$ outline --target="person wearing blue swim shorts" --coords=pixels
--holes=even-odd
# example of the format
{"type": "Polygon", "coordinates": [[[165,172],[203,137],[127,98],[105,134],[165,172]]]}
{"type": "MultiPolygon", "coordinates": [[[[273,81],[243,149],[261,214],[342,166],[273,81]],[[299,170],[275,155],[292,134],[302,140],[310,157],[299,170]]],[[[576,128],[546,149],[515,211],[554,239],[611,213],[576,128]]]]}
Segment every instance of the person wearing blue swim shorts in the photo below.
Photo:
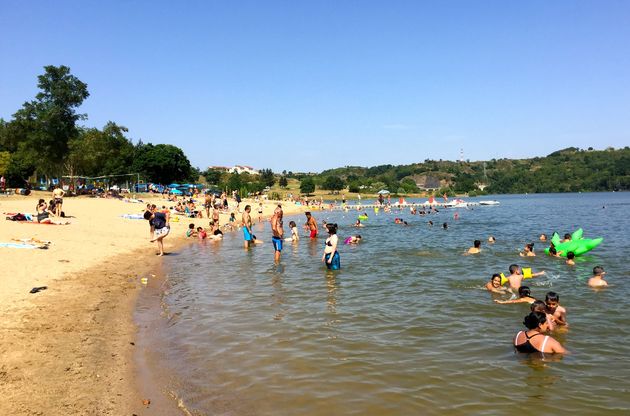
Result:
{"type": "Polygon", "coordinates": [[[272,235],[272,241],[275,252],[274,253],[274,260],[277,264],[280,260],[282,248],[283,236],[283,224],[282,220],[283,216],[281,205],[277,205],[279,206],[274,210],[274,213],[271,219],[272,235]]]}
{"type": "Polygon", "coordinates": [[[251,230],[252,222],[250,214],[251,210],[251,206],[246,204],[244,211],[242,215],[242,223],[244,239],[244,245],[246,249],[253,243],[253,235],[251,230]]]}

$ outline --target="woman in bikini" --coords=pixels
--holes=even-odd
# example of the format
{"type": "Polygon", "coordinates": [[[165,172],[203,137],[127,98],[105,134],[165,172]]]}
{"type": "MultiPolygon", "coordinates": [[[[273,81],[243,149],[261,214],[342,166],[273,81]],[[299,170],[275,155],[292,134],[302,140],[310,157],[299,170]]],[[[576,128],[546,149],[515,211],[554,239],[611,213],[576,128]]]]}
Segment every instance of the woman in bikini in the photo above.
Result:
{"type": "Polygon", "coordinates": [[[537,312],[532,312],[524,318],[523,324],[527,327],[527,331],[519,331],[514,338],[513,344],[517,352],[524,353],[567,353],[568,351],[556,340],[550,336],[544,335],[549,329],[549,325],[545,313],[537,312]]]}
{"type": "Polygon", "coordinates": [[[326,239],[324,253],[322,257],[322,261],[326,264],[327,268],[331,270],[340,270],[340,258],[339,254],[337,250],[338,240],[338,236],[336,235],[337,229],[337,224],[331,224],[326,225],[329,235],[330,236],[326,239]]]}
{"type": "Polygon", "coordinates": [[[48,210],[48,206],[44,199],[39,199],[36,209],[37,222],[42,223],[52,223],[52,219],[48,217],[50,217],[50,213],[48,210]]]}

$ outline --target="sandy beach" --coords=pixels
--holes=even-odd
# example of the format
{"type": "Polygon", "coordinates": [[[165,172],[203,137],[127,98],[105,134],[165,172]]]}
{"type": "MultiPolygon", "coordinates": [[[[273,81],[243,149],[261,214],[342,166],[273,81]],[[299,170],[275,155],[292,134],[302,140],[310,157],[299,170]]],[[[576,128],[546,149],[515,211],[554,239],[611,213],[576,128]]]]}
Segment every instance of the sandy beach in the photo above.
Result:
{"type": "MultiPolygon", "coordinates": [[[[106,415],[157,414],[142,401],[150,398],[141,396],[136,380],[137,370],[133,360],[137,328],[133,321],[135,302],[143,285],[140,278],[159,276],[160,264],[155,245],[149,242],[149,227],[147,221],[122,218],[122,214],[140,214],[145,205],[113,199],[79,197],[65,198],[63,209],[68,217],[69,225],[45,225],[3,220],[0,229],[0,243],[14,243],[31,238],[51,242],[48,249],[25,249],[10,247],[0,247],[2,270],[0,277],[0,310],[4,319],[0,331],[0,414],[23,415],[46,415],[97,414],[106,415]],[[37,293],[29,293],[33,287],[48,287],[37,293]]],[[[50,194],[41,192],[28,196],[0,197],[1,213],[33,213],[38,198],[50,199],[50,194]]],[[[172,252],[185,242],[184,233],[190,221],[207,227],[206,218],[171,222],[172,232],[165,240],[165,252],[172,252]]],[[[285,215],[304,211],[299,207],[284,202],[285,215]]],[[[268,218],[277,203],[265,202],[263,215],[268,218]]],[[[146,200],[160,205],[173,205],[159,198],[146,200]]],[[[252,217],[256,218],[257,204],[253,204],[252,217]]],[[[222,214],[221,223],[227,222],[228,214],[222,214]]]]}

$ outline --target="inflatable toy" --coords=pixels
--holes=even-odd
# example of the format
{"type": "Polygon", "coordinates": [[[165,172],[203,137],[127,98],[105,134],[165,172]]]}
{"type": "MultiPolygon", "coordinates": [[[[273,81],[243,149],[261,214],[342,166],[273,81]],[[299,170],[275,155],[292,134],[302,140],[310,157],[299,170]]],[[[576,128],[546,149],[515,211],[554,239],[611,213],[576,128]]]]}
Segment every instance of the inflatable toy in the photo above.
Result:
{"type": "Polygon", "coordinates": [[[359,215],[358,218],[358,220],[363,221],[367,220],[368,218],[368,216],[366,215],[359,215]]]}
{"type": "MultiPolygon", "coordinates": [[[[589,239],[583,238],[583,230],[580,228],[573,233],[570,241],[562,242],[558,233],[554,233],[551,239],[551,241],[556,249],[557,253],[561,256],[566,257],[568,252],[573,252],[575,256],[579,256],[597,247],[603,240],[603,238],[589,239]]],[[[546,248],[544,253],[549,254],[549,248],[546,248]]]]}

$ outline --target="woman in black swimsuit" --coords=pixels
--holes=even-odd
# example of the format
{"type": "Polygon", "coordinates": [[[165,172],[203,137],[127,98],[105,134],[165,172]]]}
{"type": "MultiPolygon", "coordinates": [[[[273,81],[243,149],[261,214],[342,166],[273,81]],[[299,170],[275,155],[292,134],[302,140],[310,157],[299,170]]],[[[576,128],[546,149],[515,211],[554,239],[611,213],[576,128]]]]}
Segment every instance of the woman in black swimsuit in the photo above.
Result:
{"type": "Polygon", "coordinates": [[[526,331],[519,331],[515,337],[513,343],[516,351],[523,353],[567,353],[564,347],[556,340],[550,336],[544,335],[548,330],[548,322],[545,314],[540,312],[532,312],[524,318],[523,324],[529,329],[526,331]]]}

